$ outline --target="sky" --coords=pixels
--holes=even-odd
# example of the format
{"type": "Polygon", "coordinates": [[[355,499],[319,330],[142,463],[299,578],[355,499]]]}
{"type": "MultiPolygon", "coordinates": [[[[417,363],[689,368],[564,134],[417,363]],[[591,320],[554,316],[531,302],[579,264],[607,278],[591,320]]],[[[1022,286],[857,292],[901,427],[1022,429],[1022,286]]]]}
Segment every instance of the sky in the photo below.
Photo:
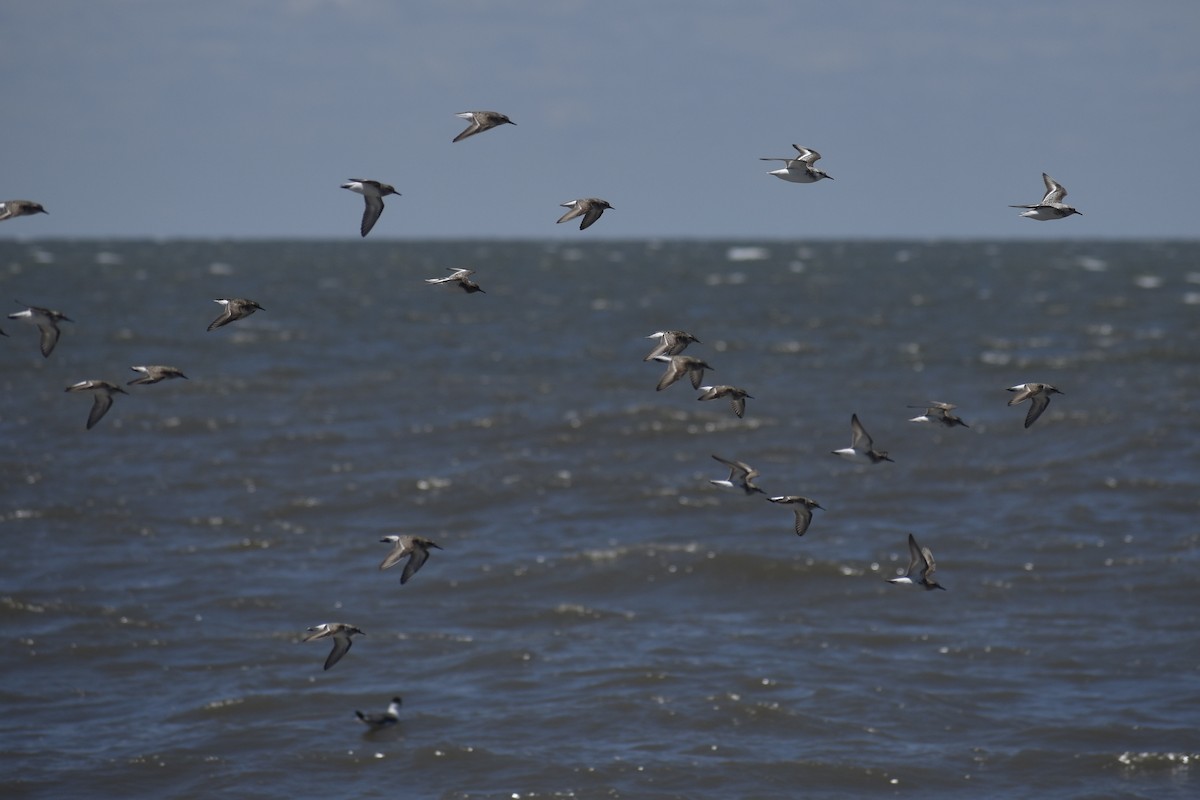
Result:
{"type": "Polygon", "coordinates": [[[0,222],[0,238],[357,238],[363,199],[338,187],[349,178],[378,179],[397,187],[370,239],[404,239],[892,239],[1196,238],[1200,218],[1195,183],[1200,173],[1200,2],[1074,0],[797,2],[793,0],[509,0],[502,2],[359,0],[0,0],[0,61],[4,118],[0,198],[43,202],[50,214],[0,222]],[[762,157],[789,156],[793,142],[819,151],[831,181],[799,186],[772,177],[762,157]],[[1082,215],[1045,223],[1023,219],[1007,205],[1040,201],[1044,171],[1064,185],[1082,215]],[[566,200],[604,197],[614,208],[588,230],[556,222],[566,200]],[[500,110],[517,123],[451,144],[465,124],[453,115],[475,109],[500,110]]]}

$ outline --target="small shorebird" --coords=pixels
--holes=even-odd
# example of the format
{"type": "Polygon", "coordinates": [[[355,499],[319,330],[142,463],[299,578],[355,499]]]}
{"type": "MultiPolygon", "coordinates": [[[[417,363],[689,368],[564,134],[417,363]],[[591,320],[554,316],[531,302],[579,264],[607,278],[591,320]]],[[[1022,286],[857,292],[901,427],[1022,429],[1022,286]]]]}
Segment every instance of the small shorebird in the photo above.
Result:
{"type": "Polygon", "coordinates": [[[265,310],[256,301],[244,298],[220,298],[213,301],[224,306],[223,313],[209,325],[206,330],[210,331],[246,317],[254,313],[258,310],[265,310]]]}
{"type": "Polygon", "coordinates": [[[178,368],[164,365],[145,365],[141,366],[131,366],[131,370],[142,373],[141,377],[128,381],[126,385],[150,385],[168,379],[182,378],[187,379],[186,375],[178,368]]]}
{"type": "Polygon", "coordinates": [[[951,428],[957,426],[970,427],[962,419],[950,412],[958,406],[954,404],[935,401],[931,401],[925,406],[907,406],[911,408],[925,408],[924,414],[910,419],[907,421],[919,423],[938,423],[951,428]]]}
{"type": "Polygon", "coordinates": [[[712,454],[712,458],[731,469],[729,478],[725,480],[709,480],[711,484],[727,488],[739,488],[747,495],[765,492],[753,483],[753,479],[760,474],[758,470],[743,462],[728,460],[712,454]]]}
{"type": "Polygon", "coordinates": [[[680,354],[690,343],[701,343],[698,339],[686,331],[674,330],[656,332],[644,338],[652,339],[656,338],[660,340],[650,352],[644,357],[643,361],[649,361],[660,355],[672,356],[680,354]]]}
{"type": "MultiPolygon", "coordinates": [[[[40,333],[40,351],[44,357],[48,357],[54,349],[59,339],[60,333],[58,325],[59,321],[74,322],[61,312],[55,310],[33,306],[27,306],[24,310],[10,314],[8,318],[27,322],[36,326],[40,333]]],[[[18,301],[19,305],[25,305],[18,301]]]]}
{"type": "Polygon", "coordinates": [[[394,194],[400,196],[393,186],[378,181],[353,178],[346,183],[342,184],[341,188],[350,190],[364,196],[365,206],[360,228],[361,237],[365,237],[371,230],[379,218],[384,208],[383,197],[394,194]]]}
{"type": "Polygon", "coordinates": [[[0,201],[0,221],[22,216],[34,215],[39,213],[48,214],[44,207],[39,203],[28,200],[10,200],[6,201],[0,201]]]}
{"type": "Polygon", "coordinates": [[[390,535],[382,538],[380,542],[392,543],[394,547],[380,564],[379,569],[384,570],[393,566],[407,555],[408,559],[401,576],[400,583],[404,584],[420,569],[429,557],[429,548],[443,549],[439,545],[428,539],[416,536],[405,536],[390,535]]]}
{"type": "Polygon", "coordinates": [[[1061,202],[1067,195],[1067,190],[1044,172],[1042,176],[1047,191],[1040,203],[1021,205],[1010,205],[1010,207],[1028,209],[1020,214],[1019,216],[1041,221],[1060,219],[1067,217],[1073,214],[1083,214],[1076,209],[1061,202]]]}
{"type": "Polygon", "coordinates": [[[441,278],[425,279],[425,282],[431,284],[443,284],[452,283],[456,284],[467,293],[484,292],[478,284],[470,279],[470,275],[474,274],[474,270],[468,269],[451,268],[447,268],[451,273],[448,277],[441,278]]]}
{"type": "Polygon", "coordinates": [[[698,386],[697,388],[705,393],[696,399],[700,401],[707,401],[726,397],[730,398],[731,407],[738,418],[742,418],[745,411],[745,399],[755,399],[743,389],[728,385],[698,386]]]}
{"type": "Polygon", "coordinates": [[[307,629],[308,635],[304,637],[303,642],[309,642],[325,638],[332,638],[334,643],[332,649],[324,663],[324,670],[328,670],[338,662],[350,649],[352,642],[351,637],[356,634],[366,635],[363,631],[351,624],[336,622],[331,623],[323,623],[307,629]]]}
{"type": "Polygon", "coordinates": [[[831,452],[853,462],[874,464],[882,461],[892,461],[886,451],[875,451],[872,439],[867,433],[859,421],[855,413],[851,418],[852,436],[851,447],[836,450],[831,452]]]}
{"type": "Polygon", "coordinates": [[[903,576],[887,579],[889,583],[900,585],[921,585],[925,590],[946,589],[936,582],[934,578],[936,567],[933,556],[929,548],[920,548],[911,532],[908,537],[908,547],[910,555],[910,561],[906,572],[903,576]]]}
{"type": "Polygon", "coordinates": [[[559,204],[563,207],[571,209],[556,221],[562,223],[580,216],[584,217],[580,225],[580,230],[586,229],[598,220],[604,211],[613,207],[606,201],[599,198],[583,198],[559,204]]]}
{"type": "Polygon", "coordinates": [[[699,390],[703,379],[704,371],[714,369],[700,358],[683,355],[676,355],[672,356],[660,355],[655,356],[653,360],[663,362],[669,365],[657,385],[657,391],[661,391],[674,383],[686,374],[688,375],[694,388],[699,390]]]}
{"type": "Polygon", "coordinates": [[[505,115],[494,111],[469,111],[456,114],[456,116],[469,121],[469,126],[451,141],[455,143],[474,135],[505,124],[516,124],[505,115]]]}
{"type": "Polygon", "coordinates": [[[392,698],[386,711],[378,714],[366,714],[360,710],[355,711],[356,717],[373,731],[380,730],[394,726],[399,722],[399,710],[402,703],[402,697],[397,696],[392,698]]]}
{"type": "Polygon", "coordinates": [[[114,393],[128,393],[118,385],[104,380],[84,380],[67,387],[64,391],[71,392],[80,392],[89,391],[94,392],[93,404],[88,417],[86,428],[89,430],[94,427],[112,406],[114,393]]]}
{"type": "Polygon", "coordinates": [[[777,161],[784,161],[786,166],[768,173],[786,181],[798,183],[813,183],[823,179],[833,179],[826,172],[813,166],[822,156],[816,151],[793,143],[793,148],[800,154],[794,158],[760,158],[760,160],[777,161]]]}
{"type": "Polygon", "coordinates": [[[812,522],[812,509],[824,509],[817,502],[806,497],[793,495],[791,496],[777,496],[767,498],[770,502],[794,506],[795,518],[795,525],[794,529],[797,536],[803,536],[812,522]]]}
{"type": "Polygon", "coordinates": [[[1031,403],[1024,422],[1024,427],[1029,428],[1042,414],[1050,403],[1050,394],[1065,394],[1053,386],[1042,383],[1026,383],[1007,388],[1007,391],[1018,393],[1008,401],[1008,405],[1012,406],[1028,399],[1031,403]]]}

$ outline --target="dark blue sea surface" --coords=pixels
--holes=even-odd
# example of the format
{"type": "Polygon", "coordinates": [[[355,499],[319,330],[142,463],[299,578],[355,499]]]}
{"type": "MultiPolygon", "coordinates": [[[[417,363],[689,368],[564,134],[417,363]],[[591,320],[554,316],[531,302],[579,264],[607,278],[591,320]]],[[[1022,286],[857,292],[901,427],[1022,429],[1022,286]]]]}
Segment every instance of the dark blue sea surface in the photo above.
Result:
{"type": "Polygon", "coordinates": [[[602,242],[344,242],[0,241],[0,297],[67,313],[57,350],[43,359],[33,326],[0,317],[0,542],[0,711],[0,795],[5,797],[820,798],[1193,798],[1200,794],[1200,244],[1193,242],[602,242]],[[664,365],[642,361],[660,329],[687,329],[701,340],[687,351],[713,365],[704,382],[740,385],[752,394],[743,420],[724,401],[700,402],[687,380],[655,392],[664,365]],[[804,538],[794,535],[792,509],[709,484],[729,473],[712,455],[753,464],[768,495],[803,494],[822,504],[804,538]],[[129,387],[95,428],[84,430],[92,398],[63,390],[80,379],[133,380],[138,364],[174,364],[190,379],[129,387]],[[397,568],[380,572],[387,534],[422,534],[443,546],[404,587],[397,568]],[[909,532],[935,553],[942,593],[886,583],[907,566],[909,532]],[[328,642],[300,643],[306,627],[344,621],[366,631],[333,670],[322,671],[328,642]],[[860,467],[829,454],[849,443],[852,412],[896,462],[860,467]],[[1031,428],[1005,388],[1034,380],[1063,390],[1031,428]],[[252,297],[264,311],[208,333],[221,297],[252,297]],[[908,422],[928,400],[954,402],[969,429],[908,422]],[[405,699],[398,727],[370,735],[353,711],[381,712],[394,694],[405,699]],[[423,282],[469,266],[484,294],[423,282]]]}

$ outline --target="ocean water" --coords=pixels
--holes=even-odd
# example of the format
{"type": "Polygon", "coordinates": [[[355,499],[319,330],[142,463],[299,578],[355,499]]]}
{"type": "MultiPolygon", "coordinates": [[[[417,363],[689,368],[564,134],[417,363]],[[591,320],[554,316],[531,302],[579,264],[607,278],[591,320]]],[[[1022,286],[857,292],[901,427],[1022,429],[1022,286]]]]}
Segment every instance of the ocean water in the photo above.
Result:
{"type": "Polygon", "coordinates": [[[66,312],[59,348],[43,359],[32,326],[1,318],[0,567],[0,795],[6,797],[819,798],[1188,798],[1200,796],[1200,370],[1200,244],[1192,242],[577,242],[306,242],[0,241],[0,297],[66,312]],[[653,331],[680,328],[700,338],[688,351],[714,366],[706,380],[745,387],[753,397],[740,421],[724,401],[700,403],[686,380],[656,393],[661,364],[643,362],[653,331]],[[806,536],[795,537],[791,509],[708,484],[728,474],[712,454],[754,464],[768,494],[804,494],[822,503],[806,536]],[[146,362],[178,365],[190,379],[129,388],[95,429],[84,430],[91,398],[63,390],[86,377],[125,382],[146,362]],[[376,568],[393,533],[423,534],[442,545],[409,583],[376,568]],[[299,642],[309,625],[345,620],[366,631],[333,670],[321,670],[329,645],[299,642]],[[886,583],[906,565],[909,532],[936,555],[941,593],[886,583]],[[848,443],[852,412],[896,462],[858,467],[829,454],[848,443]],[[1063,391],[1029,430],[1005,387],[1047,381],[1063,391]],[[929,400],[954,402],[969,428],[937,429],[907,422],[929,400]],[[226,296],[255,298],[266,310],[207,333],[226,296]],[[353,711],[381,712],[394,694],[405,699],[398,727],[368,734],[353,711]],[[482,295],[422,282],[461,265],[475,268],[482,295]]]}

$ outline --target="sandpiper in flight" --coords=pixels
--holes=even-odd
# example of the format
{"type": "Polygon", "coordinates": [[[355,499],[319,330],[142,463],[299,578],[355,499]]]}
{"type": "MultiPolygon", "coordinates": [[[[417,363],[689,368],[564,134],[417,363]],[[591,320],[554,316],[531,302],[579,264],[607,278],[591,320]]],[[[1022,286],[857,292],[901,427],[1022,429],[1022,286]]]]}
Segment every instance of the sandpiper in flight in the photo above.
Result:
{"type": "Polygon", "coordinates": [[[494,111],[469,111],[456,114],[456,116],[469,121],[469,126],[451,141],[455,143],[474,135],[505,124],[516,124],[505,115],[494,111]]]}
{"type": "Polygon", "coordinates": [[[366,635],[363,631],[353,625],[337,622],[323,623],[307,629],[308,635],[303,638],[302,642],[309,642],[325,638],[333,638],[333,647],[324,663],[324,670],[328,670],[338,662],[350,649],[352,642],[351,637],[357,634],[366,635]]]}
{"type": "Polygon", "coordinates": [[[209,325],[206,330],[210,331],[246,317],[254,313],[258,310],[265,310],[256,301],[244,298],[220,298],[213,301],[224,306],[223,313],[209,325]]]}
{"type": "Polygon", "coordinates": [[[89,391],[94,392],[93,404],[85,427],[89,430],[100,421],[112,406],[114,393],[128,393],[118,385],[104,380],[84,380],[67,387],[64,391],[71,392],[80,392],[89,391]]]}
{"type": "Polygon", "coordinates": [[[661,391],[671,385],[685,375],[689,376],[694,388],[699,389],[703,380],[704,371],[714,369],[701,359],[692,356],[680,355],[671,356],[659,355],[652,360],[667,363],[667,368],[657,385],[657,391],[661,391]]]}
{"type": "Polygon", "coordinates": [[[920,548],[911,532],[908,537],[908,547],[910,555],[910,561],[905,575],[887,579],[889,583],[900,585],[921,585],[925,590],[946,589],[936,582],[934,578],[936,567],[933,556],[929,548],[920,548]]]}
{"type": "Polygon", "coordinates": [[[1008,402],[1009,407],[1029,399],[1031,404],[1025,417],[1024,427],[1029,428],[1042,414],[1050,403],[1050,394],[1065,394],[1053,386],[1042,383],[1026,383],[1007,388],[1008,391],[1017,393],[1008,402]]]}
{"type": "Polygon", "coordinates": [[[10,200],[6,201],[0,201],[0,221],[7,220],[15,217],[32,215],[40,213],[44,214],[48,214],[45,208],[39,203],[28,200],[10,200]]]}
{"type": "Polygon", "coordinates": [[[467,293],[484,292],[478,283],[471,280],[469,276],[474,274],[474,270],[468,269],[451,268],[447,268],[451,273],[449,276],[441,278],[425,279],[425,282],[431,284],[456,284],[467,293]]]}
{"type": "Polygon", "coordinates": [[[44,357],[48,357],[54,349],[59,339],[60,333],[58,326],[59,321],[74,322],[61,312],[55,310],[33,306],[27,306],[24,310],[7,315],[10,319],[21,320],[34,325],[40,330],[40,351],[44,357]]]}
{"type": "Polygon", "coordinates": [[[367,714],[359,710],[355,711],[356,717],[373,731],[380,730],[394,726],[399,722],[399,710],[402,703],[402,697],[397,696],[392,698],[386,711],[378,714],[367,714]]]}
{"type": "Polygon", "coordinates": [[[785,166],[777,170],[773,170],[768,173],[786,181],[800,183],[813,183],[823,179],[833,179],[826,172],[813,166],[822,156],[816,151],[793,143],[793,148],[800,154],[794,158],[760,158],[760,160],[777,161],[785,161],[785,166]]]}
{"type": "Polygon", "coordinates": [[[350,190],[364,196],[365,208],[360,227],[361,236],[365,237],[371,230],[379,218],[384,208],[383,197],[394,194],[400,196],[393,186],[374,180],[352,178],[346,183],[342,184],[341,188],[350,190]]]}
{"type": "Polygon", "coordinates": [[[907,421],[919,423],[938,423],[951,428],[958,426],[969,427],[962,419],[950,412],[958,406],[954,404],[935,401],[931,401],[925,406],[907,406],[911,408],[924,408],[924,413],[907,421]]]}
{"type": "Polygon", "coordinates": [[[565,222],[581,216],[583,217],[579,229],[584,230],[597,221],[605,210],[613,207],[606,201],[599,198],[582,198],[560,204],[561,206],[571,209],[558,219],[557,223],[565,222]]]}
{"type": "Polygon", "coordinates": [[[812,522],[812,509],[824,509],[817,502],[807,497],[793,495],[791,496],[777,496],[767,498],[770,502],[794,506],[795,518],[795,525],[794,529],[797,536],[803,536],[812,522]]]}
{"type": "Polygon", "coordinates": [[[143,365],[141,366],[131,366],[131,370],[142,373],[142,376],[127,382],[127,385],[147,385],[156,383],[163,380],[180,378],[187,379],[186,375],[178,368],[165,365],[143,365]]]}
{"type": "Polygon", "coordinates": [[[393,566],[407,556],[408,560],[401,575],[400,583],[404,584],[420,569],[429,557],[429,548],[443,549],[439,545],[428,539],[422,537],[405,535],[404,536],[391,535],[383,537],[380,541],[391,543],[395,546],[380,564],[379,569],[384,570],[393,566]]]}
{"type": "Polygon", "coordinates": [[[760,474],[758,470],[743,462],[728,460],[713,454],[713,458],[730,469],[729,478],[724,480],[709,480],[711,484],[727,488],[739,488],[747,495],[765,492],[753,483],[753,479],[760,474]]]}
{"type": "Polygon", "coordinates": [[[735,415],[741,419],[744,415],[746,398],[754,399],[746,390],[728,385],[715,385],[713,386],[701,386],[697,388],[704,393],[696,399],[700,401],[705,401],[728,397],[735,415]]]}
{"type": "Polygon", "coordinates": [[[680,354],[691,343],[701,343],[698,339],[686,331],[674,330],[658,331],[644,338],[660,340],[657,345],[644,357],[644,361],[649,361],[660,355],[672,356],[680,354]]]}
{"type": "Polygon", "coordinates": [[[1076,209],[1061,202],[1067,195],[1067,190],[1044,172],[1042,176],[1047,191],[1040,204],[1010,205],[1010,207],[1028,209],[1020,214],[1019,216],[1041,221],[1060,219],[1067,217],[1073,214],[1083,214],[1076,209]]]}
{"type": "Polygon", "coordinates": [[[855,413],[851,418],[852,436],[851,447],[836,450],[831,452],[854,462],[875,464],[884,461],[894,461],[887,456],[887,451],[875,451],[872,439],[867,433],[859,421],[855,413]]]}

